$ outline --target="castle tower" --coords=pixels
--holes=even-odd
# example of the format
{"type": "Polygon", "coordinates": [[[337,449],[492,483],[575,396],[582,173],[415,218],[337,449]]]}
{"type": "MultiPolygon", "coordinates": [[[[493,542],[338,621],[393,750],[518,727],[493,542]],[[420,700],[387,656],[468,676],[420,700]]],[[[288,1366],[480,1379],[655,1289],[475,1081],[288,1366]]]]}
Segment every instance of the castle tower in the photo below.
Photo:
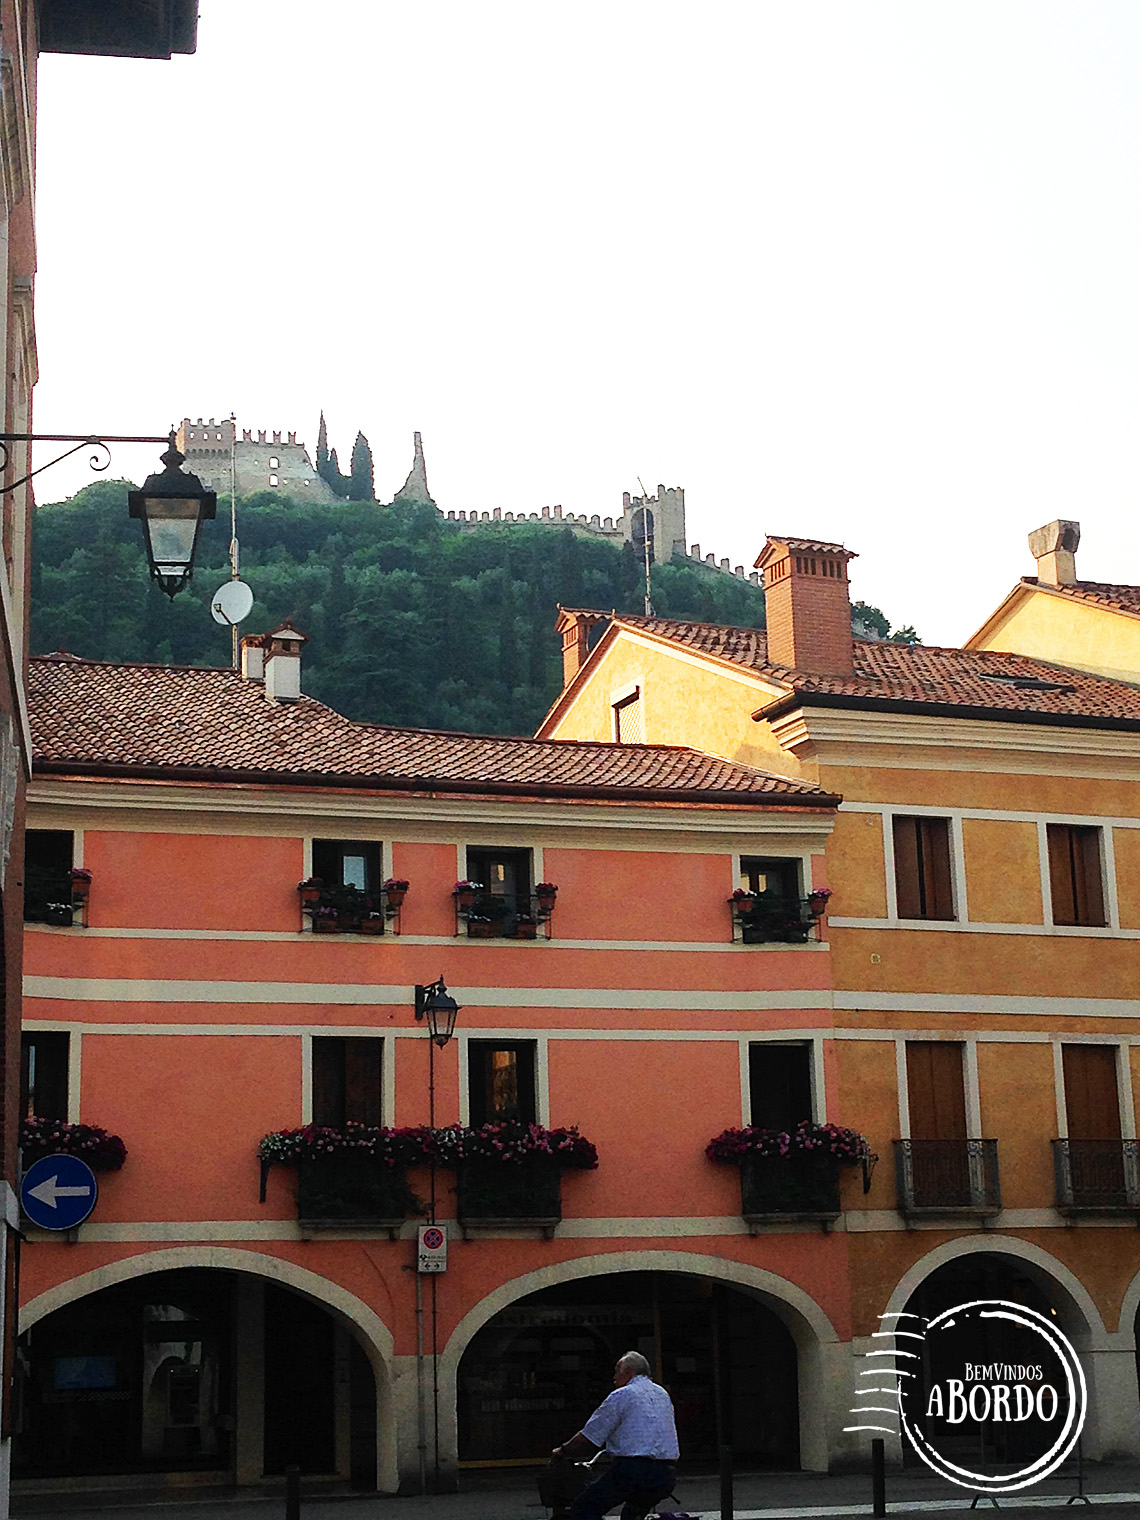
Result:
{"type": "Polygon", "coordinates": [[[656,494],[643,498],[623,492],[623,511],[621,521],[622,538],[631,543],[641,552],[645,527],[650,531],[652,559],[659,563],[668,561],[675,553],[684,554],[687,546],[684,495],[684,488],[667,488],[659,483],[656,494]]]}
{"type": "Polygon", "coordinates": [[[421,435],[418,431],[414,433],[414,458],[412,467],[404,484],[396,494],[396,500],[422,505],[434,505],[426,479],[426,467],[422,445],[421,435]]]}

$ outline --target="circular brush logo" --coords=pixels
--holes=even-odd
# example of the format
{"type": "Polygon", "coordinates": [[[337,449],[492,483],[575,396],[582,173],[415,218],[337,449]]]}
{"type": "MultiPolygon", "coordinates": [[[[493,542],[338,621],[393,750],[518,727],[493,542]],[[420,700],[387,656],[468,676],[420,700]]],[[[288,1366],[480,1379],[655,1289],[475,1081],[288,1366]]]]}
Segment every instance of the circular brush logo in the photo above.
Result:
{"type": "MultiPolygon", "coordinates": [[[[910,1314],[882,1316],[893,1328],[880,1330],[872,1339],[885,1344],[865,1356],[855,1414],[898,1415],[899,1429],[927,1465],[946,1480],[987,1495],[1031,1487],[1056,1471],[1072,1451],[1084,1425],[1087,1403],[1086,1383],[1074,1348],[1050,1318],[1020,1304],[999,1300],[976,1300],[945,1311],[928,1321],[910,1314]]],[[[896,1432],[879,1418],[876,1423],[848,1427],[896,1432]]]]}

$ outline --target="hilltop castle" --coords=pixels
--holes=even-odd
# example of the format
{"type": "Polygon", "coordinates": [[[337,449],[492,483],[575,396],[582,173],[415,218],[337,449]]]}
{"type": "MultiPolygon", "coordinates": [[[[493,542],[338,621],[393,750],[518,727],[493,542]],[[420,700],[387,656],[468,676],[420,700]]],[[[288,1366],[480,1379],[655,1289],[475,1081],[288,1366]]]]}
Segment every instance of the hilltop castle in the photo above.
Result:
{"type": "MultiPolygon", "coordinates": [[[[347,491],[349,477],[340,476],[334,450],[330,465],[322,414],[316,466],[294,432],[243,431],[238,439],[234,419],[183,419],[176,441],[190,469],[219,494],[229,494],[232,468],[236,494],[243,496],[276,488],[299,501],[331,502],[345,498],[328,481],[340,482],[347,491]]],[[[650,557],[659,563],[681,556],[742,579],[746,578],[745,569],[708,553],[702,561],[699,544],[687,545],[684,488],[658,485],[656,495],[636,496],[624,491],[619,516],[564,512],[560,504],[529,512],[442,510],[429,493],[421,433],[415,432],[413,466],[393,500],[433,506],[465,532],[495,523],[539,523],[567,527],[580,536],[632,544],[640,557],[644,550],[644,537],[648,530],[650,557]]],[[[758,583],[759,575],[752,571],[747,578],[758,583]]]]}

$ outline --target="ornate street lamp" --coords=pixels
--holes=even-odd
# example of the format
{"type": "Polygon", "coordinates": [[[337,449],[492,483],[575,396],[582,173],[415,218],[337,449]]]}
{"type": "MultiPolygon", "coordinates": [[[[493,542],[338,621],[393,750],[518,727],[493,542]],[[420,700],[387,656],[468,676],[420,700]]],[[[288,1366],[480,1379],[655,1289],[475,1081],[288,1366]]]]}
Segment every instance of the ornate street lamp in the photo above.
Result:
{"type": "Polygon", "coordinates": [[[129,515],[142,521],[146,551],[152,577],[171,599],[190,581],[202,522],[216,516],[216,493],[204,487],[198,477],[181,469],[185,458],[176,448],[175,433],[171,431],[166,452],[160,457],[165,466],[163,473],[150,475],[140,490],[129,492],[129,515]]]}
{"type": "Polygon", "coordinates": [[[453,1037],[459,1006],[447,991],[446,985],[442,976],[436,982],[415,986],[415,1015],[418,1022],[426,1019],[431,1039],[434,1045],[442,1049],[453,1037]]]}

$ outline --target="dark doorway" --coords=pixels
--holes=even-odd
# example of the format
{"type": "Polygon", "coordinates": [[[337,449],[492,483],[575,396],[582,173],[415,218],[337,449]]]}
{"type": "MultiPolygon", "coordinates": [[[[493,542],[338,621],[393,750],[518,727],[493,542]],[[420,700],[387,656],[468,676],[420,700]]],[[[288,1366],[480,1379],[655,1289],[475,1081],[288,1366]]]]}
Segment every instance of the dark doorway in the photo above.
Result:
{"type": "Polygon", "coordinates": [[[265,1298],[265,1473],[282,1474],[287,1463],[299,1465],[303,1473],[330,1473],[335,1470],[334,1349],[334,1322],[319,1305],[269,1284],[265,1298]]]}
{"type": "Polygon", "coordinates": [[[737,1461],[798,1469],[799,1410],[795,1343],[785,1325],[766,1305],[748,1293],[701,1278],[672,1273],[629,1273],[582,1280],[531,1294],[500,1313],[472,1339],[459,1366],[459,1465],[473,1467],[538,1461],[575,1431],[611,1389],[614,1362],[625,1350],[641,1350],[674,1400],[683,1463],[714,1464],[719,1444],[731,1444],[737,1461]]]}

